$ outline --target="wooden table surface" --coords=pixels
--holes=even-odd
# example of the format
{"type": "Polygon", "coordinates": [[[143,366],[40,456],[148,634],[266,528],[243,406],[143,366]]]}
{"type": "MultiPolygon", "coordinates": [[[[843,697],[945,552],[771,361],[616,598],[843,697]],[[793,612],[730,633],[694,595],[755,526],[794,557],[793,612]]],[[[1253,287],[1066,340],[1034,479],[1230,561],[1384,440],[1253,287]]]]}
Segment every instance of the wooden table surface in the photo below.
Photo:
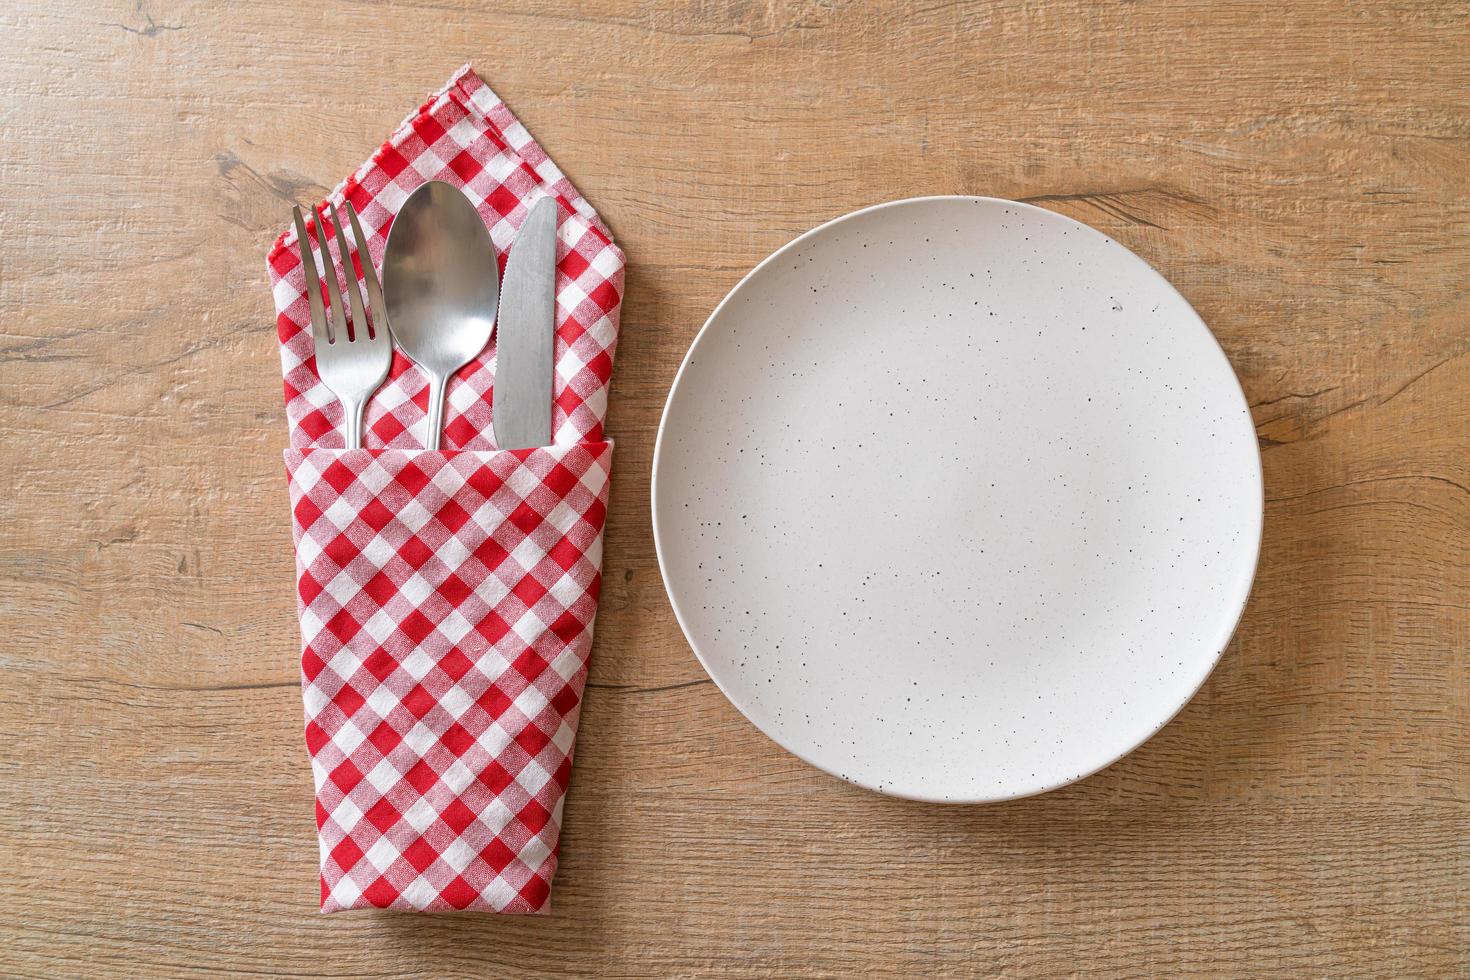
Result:
{"type": "Polygon", "coordinates": [[[1470,7],[1460,3],[1043,2],[540,2],[22,2],[0,9],[0,426],[0,973],[38,976],[259,974],[272,976],[985,974],[1458,975],[1470,974],[1470,355],[1470,7]],[[1257,423],[1268,493],[1261,569],[1240,631],[1202,693],[1152,741],[1108,770],[1061,791],[1007,805],[947,809],[874,796],[808,768],[756,732],[708,682],[673,620],[654,560],[647,487],[656,422],[679,359],[713,305],[758,259],[820,221],[886,199],[941,192],[1027,199],[1096,226],[1154,263],[1203,314],[1239,371],[1257,423]],[[319,915],[311,779],[304,755],[278,360],[263,255],[294,203],[314,203],[464,61],[472,61],[606,218],[630,259],[609,429],[619,441],[597,638],[550,917],[319,915]]]}

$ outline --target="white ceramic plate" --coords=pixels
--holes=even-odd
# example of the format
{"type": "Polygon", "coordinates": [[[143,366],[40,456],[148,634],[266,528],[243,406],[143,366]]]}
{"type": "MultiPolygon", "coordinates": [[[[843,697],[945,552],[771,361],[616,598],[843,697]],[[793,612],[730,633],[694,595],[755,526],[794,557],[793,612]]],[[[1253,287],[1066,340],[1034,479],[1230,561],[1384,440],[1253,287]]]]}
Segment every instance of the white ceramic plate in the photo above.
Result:
{"type": "Polygon", "coordinates": [[[1020,797],[1062,786],[1116,761],[1160,729],[1201,686],[1233,633],[1252,582],[1263,520],[1260,460],[1249,408],[1225,355],[1189,304],[1139,257],[1093,229],[1046,210],[993,198],[910,199],[859,211],[812,230],[759,264],[720,304],[698,336],[676,378],[660,427],[653,472],[653,521],[660,566],[677,618],[701,663],[734,705],[777,743],[824,770],[871,789],[916,799],[979,802],[1020,797]]]}

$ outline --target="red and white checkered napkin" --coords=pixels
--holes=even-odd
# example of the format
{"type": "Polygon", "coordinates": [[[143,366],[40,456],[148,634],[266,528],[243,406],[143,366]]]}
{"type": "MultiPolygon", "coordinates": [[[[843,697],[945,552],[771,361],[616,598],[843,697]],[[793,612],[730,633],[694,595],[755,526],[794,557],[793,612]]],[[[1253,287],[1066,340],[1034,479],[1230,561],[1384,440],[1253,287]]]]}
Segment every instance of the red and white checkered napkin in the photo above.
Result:
{"type": "Polygon", "coordinates": [[[532,203],[549,194],[560,201],[553,446],[529,450],[498,450],[491,425],[495,342],[448,385],[443,451],[422,449],[428,380],[397,352],[389,379],[367,408],[363,450],[344,449],[341,408],[316,374],[303,272],[293,232],[283,233],[267,259],[277,308],[291,449],[286,452],[297,560],[306,736],[316,787],[323,911],[357,908],[539,912],[547,907],[596,610],[612,445],[602,435],[622,290],[623,257],[595,213],[480,78],[467,67],[403,123],[371,159],[329,197],[353,202],[361,217],[368,251],[379,266],[391,219],[411,191],[429,178],[454,182],[477,206],[503,259],[532,203]]]}

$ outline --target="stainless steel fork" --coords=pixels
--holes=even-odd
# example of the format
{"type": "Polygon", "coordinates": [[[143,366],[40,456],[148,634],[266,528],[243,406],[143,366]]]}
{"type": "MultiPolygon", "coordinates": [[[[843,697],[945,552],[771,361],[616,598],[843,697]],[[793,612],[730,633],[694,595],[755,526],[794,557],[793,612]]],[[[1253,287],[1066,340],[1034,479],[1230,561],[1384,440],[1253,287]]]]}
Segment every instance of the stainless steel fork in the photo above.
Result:
{"type": "Polygon", "coordinates": [[[345,203],[358,253],[371,321],[365,309],[342,223],[334,204],[328,203],[352,312],[350,330],[325,233],[326,218],[318,212],[314,215],[320,235],[320,248],[326,269],[325,276],[319,274],[300,208],[293,206],[293,216],[305,275],[318,375],[344,407],[346,447],[350,449],[360,448],[364,406],[386,378],[392,359],[392,345],[380,286],[353,204],[345,203]],[[326,280],[331,319],[329,323],[318,281],[326,280]]]}

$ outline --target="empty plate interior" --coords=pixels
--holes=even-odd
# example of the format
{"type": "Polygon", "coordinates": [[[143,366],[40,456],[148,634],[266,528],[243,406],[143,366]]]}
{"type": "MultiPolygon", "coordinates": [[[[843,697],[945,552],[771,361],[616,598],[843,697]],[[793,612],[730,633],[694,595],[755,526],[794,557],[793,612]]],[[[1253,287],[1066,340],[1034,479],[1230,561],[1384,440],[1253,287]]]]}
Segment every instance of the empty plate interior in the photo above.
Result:
{"type": "Polygon", "coordinates": [[[1088,227],[1036,207],[984,198],[924,198],[868,209],[824,225],[780,250],[746,277],[717,308],[689,352],[666,405],[654,462],[654,525],[661,570],[680,624],[700,661],[732,702],[775,742],[831,773],[878,791],[927,800],[983,801],[1027,795],[1063,785],[1117,760],[1166,723],[1200,686],[1228,641],[1249,591],[1259,545],[1263,492],[1254,427],[1239,385],[1216,341],[1185,300],[1131,251],[1088,227]]]}

